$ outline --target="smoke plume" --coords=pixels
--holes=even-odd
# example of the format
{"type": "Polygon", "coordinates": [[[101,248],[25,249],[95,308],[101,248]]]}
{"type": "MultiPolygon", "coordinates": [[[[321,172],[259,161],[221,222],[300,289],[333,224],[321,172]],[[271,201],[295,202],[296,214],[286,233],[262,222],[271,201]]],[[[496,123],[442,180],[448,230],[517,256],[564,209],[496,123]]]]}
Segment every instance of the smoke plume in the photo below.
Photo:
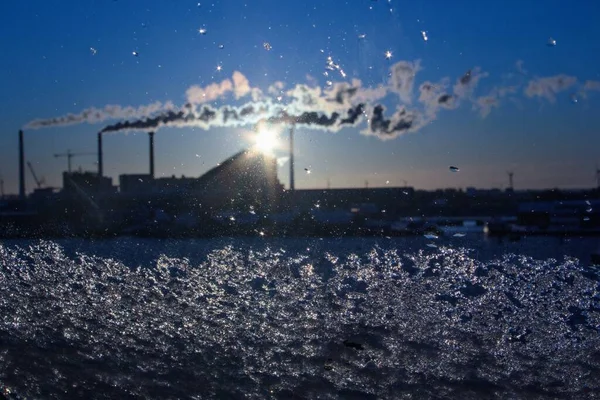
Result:
{"type": "MultiPolygon", "coordinates": [[[[523,88],[523,84],[495,88],[485,96],[476,97],[475,93],[480,81],[489,75],[478,67],[474,67],[456,79],[454,85],[450,85],[451,79],[446,77],[435,83],[425,81],[418,86],[418,95],[416,104],[414,89],[417,74],[421,69],[420,60],[410,61],[401,61],[391,66],[389,81],[373,86],[364,86],[360,79],[350,79],[339,82],[327,82],[326,87],[302,83],[290,86],[282,82],[275,82],[264,92],[259,88],[251,86],[249,80],[241,72],[235,71],[232,77],[203,87],[196,85],[189,87],[185,93],[187,102],[181,106],[175,106],[170,100],[164,103],[158,102],[138,107],[111,105],[101,108],[89,108],[77,114],[70,114],[47,119],[35,119],[24,127],[30,129],[86,123],[93,124],[109,121],[118,121],[105,127],[101,132],[112,132],[157,130],[164,127],[189,127],[207,130],[220,127],[248,127],[264,121],[274,124],[288,124],[331,132],[337,132],[346,127],[357,127],[363,124],[362,134],[375,136],[381,139],[390,139],[409,132],[416,132],[436,119],[441,110],[452,110],[460,107],[461,103],[468,102],[484,117],[499,105],[502,98],[523,88]]],[[[523,92],[529,97],[538,97],[553,102],[558,93],[575,85],[577,80],[564,74],[551,77],[530,80],[523,92]]],[[[597,90],[600,85],[597,81],[589,81],[582,85],[584,90],[597,90]]],[[[517,62],[517,68],[522,67],[522,62],[517,62]]]]}

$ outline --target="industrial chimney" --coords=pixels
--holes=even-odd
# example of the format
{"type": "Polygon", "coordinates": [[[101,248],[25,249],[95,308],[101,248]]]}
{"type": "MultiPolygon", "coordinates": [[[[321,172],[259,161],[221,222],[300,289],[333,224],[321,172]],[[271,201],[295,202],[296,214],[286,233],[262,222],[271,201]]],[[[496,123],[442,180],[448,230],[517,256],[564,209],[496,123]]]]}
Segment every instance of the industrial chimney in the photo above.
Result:
{"type": "Polygon", "coordinates": [[[154,179],[155,174],[154,169],[154,132],[148,132],[149,138],[149,145],[150,161],[149,159],[150,165],[150,179],[154,179]]]}
{"type": "Polygon", "coordinates": [[[25,200],[25,169],[24,142],[23,131],[19,129],[19,196],[21,200],[25,200]]]}
{"type": "Polygon", "coordinates": [[[294,176],[294,149],[293,151],[294,145],[294,127],[293,125],[291,126],[289,136],[290,134],[290,146],[289,150],[290,154],[290,191],[294,191],[295,189],[294,176]]]}
{"type": "Polygon", "coordinates": [[[97,135],[97,147],[98,167],[98,176],[101,177],[103,176],[103,157],[102,138],[102,134],[100,131],[97,135]]]}

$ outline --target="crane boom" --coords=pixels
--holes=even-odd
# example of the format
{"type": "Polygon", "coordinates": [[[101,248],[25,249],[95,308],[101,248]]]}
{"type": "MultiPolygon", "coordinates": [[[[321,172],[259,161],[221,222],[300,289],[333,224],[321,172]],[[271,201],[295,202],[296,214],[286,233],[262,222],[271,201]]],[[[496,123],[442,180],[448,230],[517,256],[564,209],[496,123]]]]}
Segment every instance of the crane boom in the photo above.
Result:
{"type": "Polygon", "coordinates": [[[31,163],[32,162],[27,162],[28,168],[29,168],[31,173],[38,188],[41,188],[43,184],[43,180],[38,179],[38,178],[31,163]]]}
{"type": "Polygon", "coordinates": [[[66,157],[68,162],[68,172],[71,173],[71,170],[72,158],[76,156],[81,156],[96,155],[96,153],[90,152],[82,152],[76,153],[70,152],[72,151],[68,149],[66,153],[62,153],[54,154],[54,157],[57,158],[62,157],[66,157]]]}

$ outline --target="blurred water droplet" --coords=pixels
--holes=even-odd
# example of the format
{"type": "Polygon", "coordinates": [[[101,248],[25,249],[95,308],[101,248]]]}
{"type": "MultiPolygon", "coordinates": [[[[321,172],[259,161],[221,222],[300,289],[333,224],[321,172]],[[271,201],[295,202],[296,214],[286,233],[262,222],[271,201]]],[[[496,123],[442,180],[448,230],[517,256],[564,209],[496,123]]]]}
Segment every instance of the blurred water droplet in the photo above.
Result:
{"type": "Polygon", "coordinates": [[[359,34],[358,37],[358,39],[364,39],[366,38],[366,34],[359,34]]]}
{"type": "Polygon", "coordinates": [[[235,222],[235,217],[233,216],[231,216],[230,215],[229,220],[233,222],[234,220],[235,222]]]}
{"type": "Polygon", "coordinates": [[[452,236],[454,237],[461,238],[461,237],[465,237],[467,235],[464,233],[456,233],[452,236]]]}
{"type": "Polygon", "coordinates": [[[282,101],[282,96],[277,96],[276,98],[279,102],[282,101]]]}
{"type": "Polygon", "coordinates": [[[388,180],[387,179],[386,184],[389,184],[391,182],[388,180]]]}
{"type": "Polygon", "coordinates": [[[311,170],[308,168],[304,168],[304,169],[307,174],[311,174],[311,170]]]}
{"type": "Polygon", "coordinates": [[[90,51],[92,55],[96,55],[97,54],[97,50],[93,47],[90,47],[90,51]]]}
{"type": "Polygon", "coordinates": [[[218,47],[220,49],[224,49],[224,45],[223,44],[219,44],[218,47]]]}
{"type": "Polygon", "coordinates": [[[326,85],[328,86],[332,86],[333,85],[332,81],[328,81],[330,80],[326,81],[326,85]]]}
{"type": "Polygon", "coordinates": [[[556,40],[551,37],[550,37],[547,42],[547,46],[552,47],[556,46],[557,43],[556,40]]]}
{"type": "Polygon", "coordinates": [[[590,207],[586,209],[586,212],[589,213],[593,212],[593,208],[591,207],[590,207]]]}
{"type": "Polygon", "coordinates": [[[139,55],[140,54],[136,51],[133,51],[132,54],[133,56],[138,57],[139,55]]]}
{"type": "Polygon", "coordinates": [[[269,42],[264,42],[263,44],[263,48],[268,51],[269,51],[273,48],[272,47],[269,42]]]}
{"type": "Polygon", "coordinates": [[[590,219],[590,217],[587,217],[587,216],[583,218],[583,221],[589,221],[590,219]]]}
{"type": "Polygon", "coordinates": [[[207,29],[205,28],[199,28],[198,31],[199,34],[204,35],[207,33],[207,29]]]}
{"type": "Polygon", "coordinates": [[[578,98],[576,94],[571,94],[570,98],[572,103],[578,103],[578,98]]]}
{"type": "Polygon", "coordinates": [[[430,240],[434,240],[440,238],[436,235],[431,233],[426,233],[428,234],[424,234],[424,237],[430,240]]]}
{"type": "Polygon", "coordinates": [[[427,42],[428,40],[428,36],[426,31],[421,31],[421,33],[423,40],[427,42]]]}
{"type": "Polygon", "coordinates": [[[437,248],[438,246],[432,243],[428,243],[428,244],[425,245],[432,248],[437,248]]]}
{"type": "Polygon", "coordinates": [[[449,169],[452,172],[458,172],[461,170],[458,167],[454,166],[450,166],[449,169]]]}

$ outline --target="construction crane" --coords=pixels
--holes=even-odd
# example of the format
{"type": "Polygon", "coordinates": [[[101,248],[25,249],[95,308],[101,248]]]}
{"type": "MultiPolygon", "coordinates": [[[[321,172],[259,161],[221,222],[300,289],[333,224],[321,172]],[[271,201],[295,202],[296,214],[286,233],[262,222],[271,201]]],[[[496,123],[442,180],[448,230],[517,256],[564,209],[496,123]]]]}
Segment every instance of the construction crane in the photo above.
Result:
{"type": "Polygon", "coordinates": [[[57,158],[62,157],[66,157],[68,162],[68,171],[70,174],[72,170],[71,165],[72,167],[72,158],[78,156],[85,156],[96,155],[96,153],[88,152],[76,153],[70,152],[72,151],[68,149],[66,153],[54,154],[54,157],[57,158]]]}
{"type": "Polygon", "coordinates": [[[44,178],[40,179],[38,179],[38,178],[31,163],[32,162],[27,162],[28,167],[38,188],[40,188],[43,186],[44,182],[44,178]]]}

